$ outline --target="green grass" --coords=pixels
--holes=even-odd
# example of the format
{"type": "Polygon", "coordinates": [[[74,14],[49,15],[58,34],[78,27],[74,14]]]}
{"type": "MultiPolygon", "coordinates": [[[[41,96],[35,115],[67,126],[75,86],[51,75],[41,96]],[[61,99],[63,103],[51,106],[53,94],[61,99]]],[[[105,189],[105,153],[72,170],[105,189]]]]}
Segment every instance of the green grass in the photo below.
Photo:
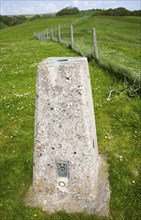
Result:
{"type": "MultiPolygon", "coordinates": [[[[109,173],[109,177],[111,189],[110,210],[110,216],[107,218],[89,215],[85,213],[68,214],[63,212],[56,213],[51,215],[37,208],[25,207],[23,200],[32,182],[33,148],[34,130],[35,92],[37,66],[39,62],[48,57],[65,56],[79,56],[72,51],[57,43],[49,41],[38,41],[32,37],[35,28],[42,31],[51,19],[45,21],[37,21],[20,25],[16,27],[1,30],[1,88],[1,156],[0,160],[1,172],[1,200],[0,204],[1,210],[1,219],[6,220],[32,220],[36,219],[41,220],[104,220],[108,219],[119,220],[140,220],[140,186],[139,182],[140,160],[140,144],[141,130],[140,117],[141,101],[138,96],[131,99],[127,96],[126,91],[122,93],[113,93],[111,101],[107,101],[110,83],[114,80],[114,88],[118,91],[123,87],[122,83],[115,77],[100,68],[93,61],[89,65],[93,96],[94,101],[99,151],[108,155],[109,173]]],[[[59,18],[65,23],[67,19],[59,18]]],[[[54,25],[57,24],[58,20],[54,20],[54,25]]]]}
{"type": "Polygon", "coordinates": [[[0,29],[3,29],[8,27],[4,22],[0,22],[0,29]]]}
{"type": "MultiPolygon", "coordinates": [[[[97,38],[97,46],[99,53],[99,64],[109,69],[112,65],[112,69],[120,75],[123,75],[132,81],[136,78],[140,82],[140,72],[141,68],[140,64],[141,60],[141,17],[119,17],[97,16],[95,17],[90,17],[75,25],[74,26],[74,40],[75,48],[79,51],[81,51],[84,55],[93,54],[92,30],[94,28],[96,28],[97,38]]],[[[62,34],[62,40],[69,41],[70,43],[70,28],[69,26],[66,28],[61,30],[62,34]]],[[[57,36],[57,30],[56,32],[56,38],[57,36]]]]}
{"type": "Polygon", "coordinates": [[[78,19],[82,17],[80,15],[76,15],[74,16],[65,16],[65,18],[64,20],[64,16],[60,17],[51,18],[38,20],[30,22],[24,23],[20,25],[12,27],[10,27],[7,29],[6,29],[1,32],[1,41],[4,41],[4,43],[6,38],[6,41],[14,42],[17,41],[32,40],[33,38],[33,34],[34,32],[38,32],[43,31],[48,28],[48,29],[52,27],[55,28],[59,27],[58,26],[58,24],[63,25],[68,25],[72,22],[76,21],[78,19]]]}

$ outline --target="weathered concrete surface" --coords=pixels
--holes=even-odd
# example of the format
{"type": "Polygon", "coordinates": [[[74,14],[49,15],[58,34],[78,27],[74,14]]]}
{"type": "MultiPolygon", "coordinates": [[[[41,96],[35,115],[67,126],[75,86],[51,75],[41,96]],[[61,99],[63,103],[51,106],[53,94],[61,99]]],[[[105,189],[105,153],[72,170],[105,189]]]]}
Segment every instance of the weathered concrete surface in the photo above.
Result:
{"type": "Polygon", "coordinates": [[[98,156],[98,152],[94,114],[88,66],[86,58],[48,58],[39,64],[37,83],[37,89],[35,121],[35,135],[34,158],[33,185],[26,199],[26,204],[34,206],[38,206],[47,211],[52,212],[60,210],[64,210],[68,212],[79,212],[86,211],[90,213],[94,213],[104,215],[109,215],[108,203],[110,194],[109,191],[109,185],[107,177],[107,166],[105,160],[98,156]]]}

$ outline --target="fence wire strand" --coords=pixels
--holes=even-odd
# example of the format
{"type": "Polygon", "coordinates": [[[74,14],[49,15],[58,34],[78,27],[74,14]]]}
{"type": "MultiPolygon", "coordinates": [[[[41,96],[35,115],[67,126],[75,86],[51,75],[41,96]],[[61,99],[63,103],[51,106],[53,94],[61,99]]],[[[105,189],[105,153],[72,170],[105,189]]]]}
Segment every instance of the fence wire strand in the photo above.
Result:
{"type": "MultiPolygon", "coordinates": [[[[65,44],[67,46],[69,46],[74,49],[80,54],[83,56],[90,56],[95,57],[94,40],[92,37],[92,30],[88,29],[88,27],[84,28],[79,28],[79,23],[83,22],[83,20],[88,18],[89,17],[85,17],[80,19],[79,19],[74,22],[70,24],[52,27],[50,29],[42,30],[44,31],[38,33],[34,33],[34,37],[39,40],[51,40],[65,44]],[[73,35],[71,32],[71,25],[73,28],[73,35]],[[60,29],[60,33],[59,35],[59,31],[60,29]]],[[[98,49],[98,58],[101,62],[106,63],[104,62],[110,63],[110,62],[114,64],[115,66],[115,61],[113,57],[114,57],[116,53],[116,63],[121,67],[127,67],[128,69],[128,70],[139,73],[140,71],[140,61],[134,59],[130,57],[122,51],[122,45],[128,45],[131,47],[136,47],[140,46],[140,42],[126,42],[123,38],[123,42],[122,40],[115,40],[107,34],[107,37],[103,36],[103,37],[98,35],[97,47],[98,49]],[[129,63],[129,62],[134,66],[129,69],[129,63]],[[118,46],[119,50],[116,50],[118,46]]]]}

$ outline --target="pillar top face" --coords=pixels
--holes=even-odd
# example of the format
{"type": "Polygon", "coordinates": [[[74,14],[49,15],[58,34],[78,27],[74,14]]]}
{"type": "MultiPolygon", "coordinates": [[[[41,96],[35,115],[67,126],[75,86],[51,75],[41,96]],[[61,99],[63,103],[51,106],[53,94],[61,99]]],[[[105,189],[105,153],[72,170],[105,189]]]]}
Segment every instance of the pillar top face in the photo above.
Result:
{"type": "Polygon", "coordinates": [[[39,65],[39,67],[42,65],[49,64],[47,65],[51,64],[55,66],[58,65],[62,64],[66,64],[68,65],[70,63],[75,62],[75,63],[83,61],[81,62],[87,62],[87,58],[85,57],[51,57],[49,58],[48,58],[42,61],[39,65]]]}

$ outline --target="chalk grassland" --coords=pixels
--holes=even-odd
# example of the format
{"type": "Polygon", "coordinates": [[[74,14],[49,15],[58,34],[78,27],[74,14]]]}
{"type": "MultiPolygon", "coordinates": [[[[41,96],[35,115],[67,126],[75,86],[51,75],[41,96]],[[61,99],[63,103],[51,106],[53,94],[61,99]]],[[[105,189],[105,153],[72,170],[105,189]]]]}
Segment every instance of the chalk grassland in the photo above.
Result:
{"type": "Polygon", "coordinates": [[[136,220],[140,220],[140,178],[139,174],[140,166],[140,143],[141,131],[140,116],[141,102],[139,97],[129,98],[125,91],[121,93],[113,93],[111,101],[107,101],[110,83],[113,79],[115,82],[114,86],[116,91],[119,91],[124,85],[115,77],[109,74],[108,71],[104,71],[93,62],[89,63],[93,96],[94,101],[98,140],[99,151],[107,155],[109,167],[109,178],[111,187],[110,216],[107,218],[89,215],[85,213],[77,214],[69,214],[61,212],[50,215],[37,208],[33,208],[25,207],[23,200],[26,193],[32,182],[33,150],[34,128],[35,95],[35,91],[37,68],[38,63],[47,57],[64,56],[79,56],[72,51],[57,43],[49,41],[37,41],[33,36],[34,31],[43,30],[54,22],[55,26],[62,21],[62,25],[68,23],[77,18],[73,18],[69,17],[68,20],[64,18],[60,18],[59,23],[56,18],[37,21],[2,30],[1,32],[1,66],[0,70],[1,74],[1,134],[1,156],[0,160],[1,172],[1,200],[0,204],[1,212],[1,219],[6,220],[20,220],[24,219],[31,220],[35,219],[42,220],[98,220],[109,219],[118,220],[122,219],[127,220],[131,219],[136,220]]]}
{"type": "MultiPolygon", "coordinates": [[[[121,69],[125,69],[125,68],[132,74],[134,74],[134,76],[138,76],[140,72],[141,50],[141,18],[139,17],[106,17],[100,16],[102,17],[92,17],[88,18],[86,22],[83,22],[83,24],[78,24],[75,29],[81,30],[81,34],[84,30],[86,40],[87,39],[91,39],[88,36],[88,32],[90,36],[92,32],[90,32],[92,28],[96,28],[97,34],[97,45],[99,53],[99,58],[100,62],[105,63],[110,63],[114,66],[116,67],[118,65],[121,69]]],[[[91,41],[90,44],[91,46],[91,41]]]]}
{"type": "MultiPolygon", "coordinates": [[[[140,81],[141,67],[140,63],[141,61],[141,17],[116,17],[98,16],[96,17],[89,17],[74,25],[74,46],[77,51],[82,52],[82,54],[90,56],[93,52],[92,29],[96,27],[97,39],[97,46],[99,53],[99,63],[103,66],[109,69],[113,69],[115,73],[119,74],[119,78],[122,74],[124,76],[128,76],[129,79],[134,80],[140,81]]],[[[61,28],[61,37],[63,41],[70,43],[70,25],[61,28]]],[[[58,31],[56,27],[58,26],[54,25],[54,35],[57,39],[58,31]]]]}
{"type": "MultiPolygon", "coordinates": [[[[141,60],[141,17],[119,17],[97,16],[95,17],[88,17],[80,22],[74,24],[74,45],[77,51],[79,51],[86,56],[90,56],[93,52],[92,29],[96,27],[97,39],[97,46],[99,53],[99,63],[103,66],[110,70],[112,69],[119,77],[123,75],[128,77],[129,79],[138,81],[139,83],[141,76],[141,68],[140,64],[141,60]]],[[[83,17],[80,15],[76,16],[65,16],[65,20],[63,16],[61,17],[38,20],[28,24],[26,23],[15,28],[11,29],[11,33],[15,31],[17,32],[17,38],[13,40],[17,40],[23,36],[23,39],[26,39],[26,35],[29,30],[33,32],[45,31],[47,28],[49,32],[49,36],[51,36],[50,30],[53,29],[55,39],[58,38],[58,25],[62,26],[61,27],[61,40],[70,43],[70,24],[83,17]]],[[[10,34],[8,37],[6,34],[7,39],[12,40],[10,34]]],[[[6,31],[3,30],[3,35],[6,31]]]]}
{"type": "Polygon", "coordinates": [[[79,19],[82,17],[79,15],[75,16],[65,16],[65,19],[64,17],[52,18],[38,20],[26,23],[24,23],[21,25],[20,25],[13,27],[9,27],[9,28],[7,31],[6,29],[1,31],[1,38],[2,42],[4,39],[4,42],[6,37],[7,41],[19,41],[32,40],[34,32],[38,32],[43,31],[47,28],[53,28],[58,26],[58,24],[63,25],[68,25],[71,23],[72,23],[78,19],[79,19]]]}

